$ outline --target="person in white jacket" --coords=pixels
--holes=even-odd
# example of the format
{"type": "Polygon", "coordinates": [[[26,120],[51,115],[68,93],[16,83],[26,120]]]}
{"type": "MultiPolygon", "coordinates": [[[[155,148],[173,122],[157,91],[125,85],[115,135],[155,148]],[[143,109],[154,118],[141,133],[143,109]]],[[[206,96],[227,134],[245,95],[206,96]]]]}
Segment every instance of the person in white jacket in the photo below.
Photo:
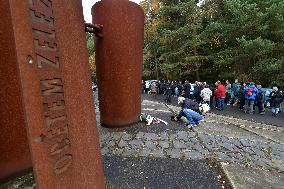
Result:
{"type": "Polygon", "coordinates": [[[205,85],[204,89],[202,90],[201,91],[200,96],[202,97],[203,101],[203,103],[207,103],[210,107],[210,99],[212,95],[213,94],[211,90],[210,90],[208,85],[205,85]]]}

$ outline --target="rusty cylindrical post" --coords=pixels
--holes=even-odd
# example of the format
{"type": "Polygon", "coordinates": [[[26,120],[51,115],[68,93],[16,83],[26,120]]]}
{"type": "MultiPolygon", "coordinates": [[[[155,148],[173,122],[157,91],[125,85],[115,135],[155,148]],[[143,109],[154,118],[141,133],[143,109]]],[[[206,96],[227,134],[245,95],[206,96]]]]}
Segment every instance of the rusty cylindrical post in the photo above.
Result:
{"type": "Polygon", "coordinates": [[[96,3],[92,8],[93,23],[99,24],[103,26],[102,35],[104,37],[95,39],[96,47],[96,65],[98,84],[98,92],[100,104],[101,122],[102,126],[109,127],[120,127],[128,125],[138,121],[139,116],[141,112],[141,78],[143,57],[144,23],[144,14],[140,6],[127,0],[103,0],[96,3]]]}

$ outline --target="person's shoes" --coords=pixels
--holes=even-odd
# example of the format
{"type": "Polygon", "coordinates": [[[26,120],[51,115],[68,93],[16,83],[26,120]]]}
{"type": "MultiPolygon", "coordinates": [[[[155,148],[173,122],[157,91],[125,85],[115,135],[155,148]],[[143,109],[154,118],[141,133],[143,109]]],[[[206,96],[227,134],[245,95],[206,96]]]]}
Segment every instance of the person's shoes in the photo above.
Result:
{"type": "Polygon", "coordinates": [[[192,129],[198,125],[188,124],[187,122],[186,126],[188,129],[192,129]]]}
{"type": "Polygon", "coordinates": [[[258,114],[263,115],[265,114],[265,112],[261,112],[258,114]]]}

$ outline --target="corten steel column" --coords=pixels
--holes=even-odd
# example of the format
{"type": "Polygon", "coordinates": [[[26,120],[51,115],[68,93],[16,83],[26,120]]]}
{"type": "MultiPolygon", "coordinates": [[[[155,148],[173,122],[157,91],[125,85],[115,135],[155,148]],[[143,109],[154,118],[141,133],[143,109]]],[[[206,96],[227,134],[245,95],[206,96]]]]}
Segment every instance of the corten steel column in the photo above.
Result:
{"type": "Polygon", "coordinates": [[[85,32],[81,2],[81,0],[0,0],[1,11],[1,28],[12,28],[6,36],[9,43],[3,41],[1,36],[1,46],[6,45],[9,50],[5,56],[10,57],[7,64],[19,71],[18,75],[21,92],[21,104],[19,108],[24,114],[25,122],[37,188],[67,189],[90,188],[104,188],[104,182],[98,135],[96,128],[95,114],[92,94],[90,89],[91,85],[86,44],[85,32]],[[7,22],[2,22],[6,17],[2,18],[2,6],[6,10],[7,22]]]}
{"type": "Polygon", "coordinates": [[[12,21],[9,5],[5,0],[1,0],[0,3],[0,182],[9,177],[21,172],[32,168],[32,167],[26,129],[25,127],[24,110],[22,106],[20,87],[18,71],[16,63],[16,49],[15,49],[13,32],[12,21]]]}
{"type": "Polygon", "coordinates": [[[100,104],[101,122],[104,127],[118,127],[128,125],[138,121],[138,118],[141,112],[141,80],[143,56],[144,26],[144,14],[140,6],[127,0],[103,0],[98,2],[92,7],[93,23],[103,25],[102,38],[96,38],[96,64],[98,84],[98,91],[100,104]]]}

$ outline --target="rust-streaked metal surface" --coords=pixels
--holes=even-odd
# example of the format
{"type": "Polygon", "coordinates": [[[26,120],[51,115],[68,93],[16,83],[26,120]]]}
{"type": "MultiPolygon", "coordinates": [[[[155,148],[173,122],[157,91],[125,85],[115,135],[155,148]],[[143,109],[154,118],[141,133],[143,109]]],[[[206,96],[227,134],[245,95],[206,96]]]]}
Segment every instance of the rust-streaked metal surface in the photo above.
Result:
{"type": "Polygon", "coordinates": [[[5,0],[0,0],[0,182],[9,177],[26,170],[32,168],[32,166],[27,137],[27,133],[25,127],[24,111],[22,106],[20,90],[20,86],[17,66],[16,65],[16,54],[13,33],[13,28],[11,15],[9,7],[9,3],[5,0]]]}
{"type": "Polygon", "coordinates": [[[67,189],[90,188],[104,188],[104,181],[98,135],[96,127],[95,113],[91,88],[90,73],[88,65],[85,30],[81,0],[2,0],[2,3],[7,3],[9,7],[13,25],[13,34],[15,38],[10,44],[15,44],[16,54],[16,64],[18,68],[22,95],[22,101],[25,119],[37,188],[67,189]]]}
{"type": "Polygon", "coordinates": [[[103,25],[102,36],[104,37],[96,39],[96,65],[98,84],[98,89],[100,105],[100,117],[102,125],[108,127],[119,127],[128,125],[138,121],[138,118],[141,112],[141,92],[140,94],[143,55],[142,57],[144,36],[144,14],[140,6],[127,0],[103,0],[98,2],[92,7],[93,23],[103,25]]]}

